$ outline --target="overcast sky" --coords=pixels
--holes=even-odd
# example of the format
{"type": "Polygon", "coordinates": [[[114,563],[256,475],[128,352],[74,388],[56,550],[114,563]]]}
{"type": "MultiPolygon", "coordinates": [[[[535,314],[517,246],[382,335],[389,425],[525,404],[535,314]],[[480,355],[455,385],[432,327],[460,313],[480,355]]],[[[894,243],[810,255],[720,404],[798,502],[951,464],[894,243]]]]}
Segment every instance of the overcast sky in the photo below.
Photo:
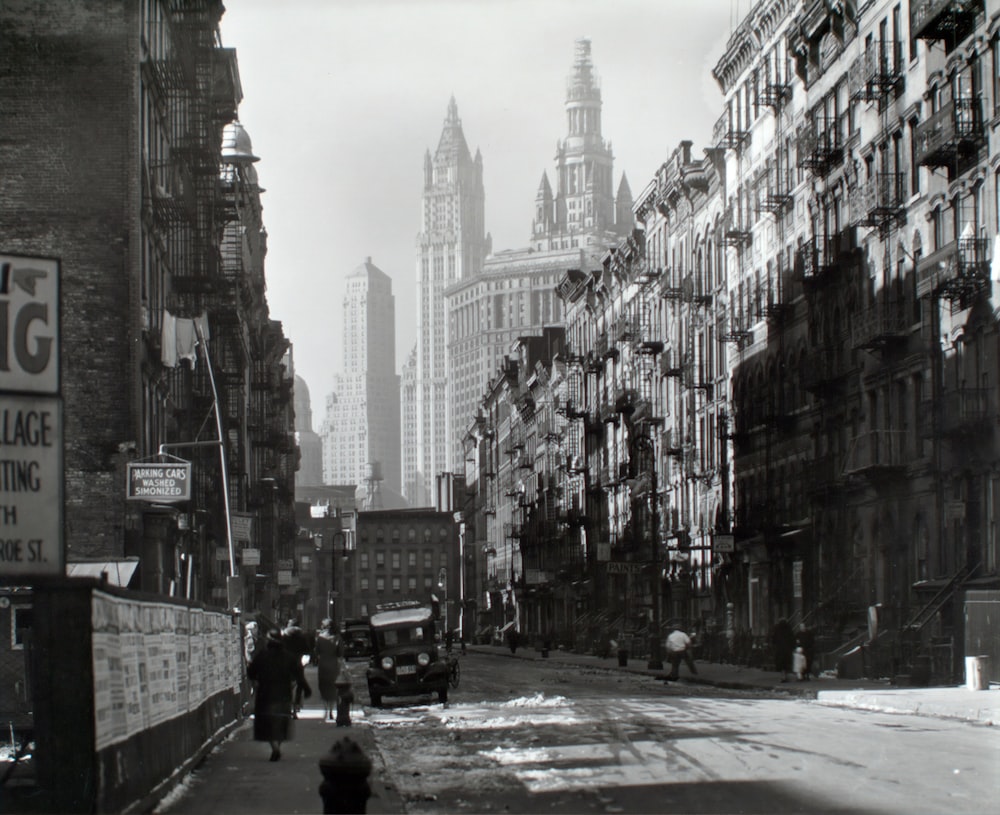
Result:
{"type": "Polygon", "coordinates": [[[343,369],[341,316],[345,277],[368,257],[392,278],[396,304],[396,369],[400,370],[416,341],[415,240],[419,229],[424,152],[436,149],[450,97],[454,94],[469,149],[483,154],[487,228],[496,251],[528,245],[535,195],[544,170],[552,183],[556,143],[566,135],[564,100],[577,37],[589,38],[603,99],[603,135],[613,146],[615,191],[624,171],[636,197],[681,140],[692,139],[696,153],[708,146],[712,125],[721,113],[722,94],[710,73],[736,23],[750,8],[749,0],[289,0],[229,0],[221,24],[223,46],[236,48],[244,97],[239,115],[251,138],[258,162],[269,248],[266,264],[269,309],[293,344],[296,370],[309,386],[317,429],[336,373],[343,369]]]}

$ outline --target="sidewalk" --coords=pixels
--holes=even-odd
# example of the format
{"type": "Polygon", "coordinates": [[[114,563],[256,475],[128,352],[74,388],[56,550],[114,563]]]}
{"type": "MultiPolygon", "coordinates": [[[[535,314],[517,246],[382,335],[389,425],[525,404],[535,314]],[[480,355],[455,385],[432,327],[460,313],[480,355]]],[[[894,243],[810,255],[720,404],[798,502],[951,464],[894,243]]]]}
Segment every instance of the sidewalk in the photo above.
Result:
{"type": "Polygon", "coordinates": [[[306,676],[314,692],[294,724],[293,739],[283,744],[281,761],[269,762],[270,748],[267,743],[253,741],[252,719],[247,719],[209,753],[208,760],[191,772],[155,807],[146,811],[176,815],[227,815],[231,813],[262,815],[323,812],[323,802],[318,790],[323,779],[318,762],[336,742],[346,738],[356,743],[373,764],[368,780],[371,792],[366,811],[374,815],[404,812],[404,803],[391,782],[375,743],[374,731],[365,721],[362,706],[367,703],[364,681],[365,662],[351,662],[350,667],[356,698],[351,714],[352,727],[340,727],[324,720],[323,702],[318,695],[315,667],[306,668],[306,676]]]}
{"type": "MultiPolygon", "coordinates": [[[[1000,688],[994,687],[986,691],[971,691],[962,686],[918,688],[897,688],[884,681],[861,679],[842,679],[824,676],[807,681],[791,681],[783,683],[778,672],[736,665],[697,661],[698,675],[692,675],[681,665],[679,684],[698,684],[730,689],[756,690],[781,693],[814,699],[821,704],[867,710],[955,719],[989,725],[1000,725],[1000,688]]],[[[653,670],[646,667],[647,659],[630,659],[626,667],[619,667],[616,657],[602,658],[553,649],[545,659],[537,649],[520,647],[515,655],[507,647],[475,645],[467,647],[470,652],[487,653],[508,658],[551,661],[594,668],[645,674],[657,677],[665,676],[669,669],[653,670]]]]}

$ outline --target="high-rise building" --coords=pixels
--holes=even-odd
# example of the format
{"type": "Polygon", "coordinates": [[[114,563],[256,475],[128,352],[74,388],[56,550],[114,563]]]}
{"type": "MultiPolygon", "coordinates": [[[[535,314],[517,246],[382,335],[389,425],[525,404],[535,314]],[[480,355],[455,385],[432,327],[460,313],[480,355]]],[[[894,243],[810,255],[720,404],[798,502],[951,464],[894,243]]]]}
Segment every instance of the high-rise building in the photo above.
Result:
{"type": "Polygon", "coordinates": [[[416,433],[403,440],[413,450],[402,456],[408,463],[403,479],[406,497],[413,506],[424,504],[432,493],[436,474],[450,469],[450,428],[448,410],[448,370],[446,364],[446,336],[448,316],[444,295],[448,287],[479,272],[492,244],[484,226],[485,201],[482,157],[478,150],[473,158],[467,145],[455,101],[451,98],[441,136],[433,158],[429,150],[425,154],[421,229],[417,245],[417,277],[420,302],[419,306],[415,382],[416,433]]]}
{"type": "Polygon", "coordinates": [[[541,336],[545,327],[563,321],[562,303],[554,289],[567,269],[595,269],[601,267],[601,256],[632,229],[632,194],[623,173],[615,196],[613,184],[613,157],[610,143],[604,140],[601,129],[601,90],[591,59],[590,40],[577,40],[574,67],[566,87],[567,134],[556,149],[556,192],[544,172],[536,197],[530,247],[491,254],[479,274],[456,281],[445,292],[448,337],[449,437],[452,455],[447,468],[464,473],[462,439],[476,415],[487,384],[499,371],[514,342],[523,335],[541,336]]]}
{"type": "Polygon", "coordinates": [[[323,477],[327,484],[349,484],[384,480],[390,490],[398,493],[400,474],[400,380],[395,371],[395,313],[391,279],[371,262],[370,256],[348,276],[343,306],[343,372],[335,376],[335,390],[327,397],[325,418],[321,432],[323,440],[323,477]]]}

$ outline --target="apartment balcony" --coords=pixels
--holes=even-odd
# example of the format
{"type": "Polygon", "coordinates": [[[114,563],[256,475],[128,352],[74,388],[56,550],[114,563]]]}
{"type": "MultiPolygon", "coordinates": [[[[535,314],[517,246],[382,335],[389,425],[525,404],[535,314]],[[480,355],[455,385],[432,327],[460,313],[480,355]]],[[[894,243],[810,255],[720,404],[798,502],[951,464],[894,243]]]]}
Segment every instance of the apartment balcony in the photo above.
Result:
{"type": "Polygon", "coordinates": [[[792,93],[792,86],[781,82],[771,82],[764,85],[760,93],[760,103],[769,106],[777,113],[786,102],[790,100],[792,93]]]}
{"type": "Polygon", "coordinates": [[[839,123],[834,117],[820,116],[812,116],[797,132],[796,137],[799,166],[811,170],[818,175],[824,176],[835,166],[843,161],[844,151],[839,123]]]}
{"type": "Polygon", "coordinates": [[[877,173],[873,177],[851,189],[849,198],[851,225],[883,227],[904,217],[907,194],[907,176],[903,173],[877,173]]]}
{"type": "Polygon", "coordinates": [[[734,322],[720,337],[721,341],[727,343],[735,343],[739,349],[753,341],[753,331],[747,328],[740,322],[734,322]]]}
{"type": "Polygon", "coordinates": [[[851,475],[860,475],[872,478],[878,478],[883,475],[901,474],[909,461],[906,448],[906,435],[903,431],[880,430],[871,430],[854,437],[851,441],[845,458],[844,473],[851,475]]]}
{"type": "Polygon", "coordinates": [[[713,145],[720,149],[729,149],[740,150],[749,141],[750,135],[748,131],[740,129],[739,125],[731,119],[728,110],[715,124],[713,128],[713,145]]]}
{"type": "Polygon", "coordinates": [[[619,352],[614,341],[610,339],[606,333],[603,333],[596,338],[594,345],[594,350],[597,357],[602,360],[610,358],[618,358],[619,352]]]}
{"type": "Polygon", "coordinates": [[[989,239],[961,238],[919,260],[917,270],[917,294],[919,298],[931,294],[951,300],[963,300],[987,287],[990,281],[989,239]]]}
{"type": "Polygon", "coordinates": [[[638,393],[635,389],[627,388],[620,388],[615,390],[615,404],[614,408],[615,412],[623,414],[631,414],[635,408],[635,404],[638,400],[638,393]]]}
{"type": "Polygon", "coordinates": [[[843,353],[838,354],[832,349],[825,347],[820,347],[808,357],[808,363],[804,372],[804,380],[803,387],[809,392],[819,397],[828,396],[836,396],[844,391],[846,380],[852,369],[848,357],[843,353]]]}
{"type": "Polygon", "coordinates": [[[915,132],[915,156],[918,164],[930,167],[949,167],[974,154],[985,143],[986,133],[982,115],[982,100],[978,98],[962,98],[947,104],[925,121],[918,123],[915,132]]]}
{"type": "Polygon", "coordinates": [[[680,352],[672,348],[665,351],[660,358],[660,371],[661,375],[669,377],[680,377],[683,372],[683,364],[680,352]]]}
{"type": "Polygon", "coordinates": [[[793,197],[793,191],[797,183],[794,169],[776,169],[772,168],[767,174],[766,194],[761,205],[762,209],[778,216],[791,204],[793,197]]]}
{"type": "Polygon", "coordinates": [[[850,66],[848,72],[848,87],[852,98],[858,98],[868,101],[873,101],[896,89],[903,82],[903,45],[901,41],[885,40],[873,42],[850,66]]]}
{"type": "Polygon", "coordinates": [[[929,437],[940,436],[954,438],[968,437],[980,441],[997,423],[997,409],[992,405],[991,390],[984,388],[966,388],[962,387],[945,393],[935,400],[928,400],[921,405],[921,427],[925,430],[924,435],[929,437]]]}
{"type": "Polygon", "coordinates": [[[943,39],[954,45],[961,41],[974,29],[976,16],[983,8],[983,0],[910,0],[910,34],[914,39],[936,40],[943,39]]]}
{"type": "Polygon", "coordinates": [[[726,245],[731,247],[742,248],[749,246],[752,241],[752,226],[749,213],[738,208],[728,211],[724,237],[726,245]]]}
{"type": "Polygon", "coordinates": [[[851,333],[853,347],[874,350],[882,349],[891,344],[904,341],[909,337],[912,318],[908,313],[904,302],[890,302],[872,307],[855,316],[851,333]]]}

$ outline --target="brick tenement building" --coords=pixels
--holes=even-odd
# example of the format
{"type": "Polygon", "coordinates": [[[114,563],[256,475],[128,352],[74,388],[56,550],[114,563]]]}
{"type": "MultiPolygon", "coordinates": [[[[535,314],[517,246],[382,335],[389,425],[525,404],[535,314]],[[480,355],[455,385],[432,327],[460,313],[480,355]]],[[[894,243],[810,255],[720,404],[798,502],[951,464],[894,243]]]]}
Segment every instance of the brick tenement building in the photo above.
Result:
{"type": "Polygon", "coordinates": [[[256,178],[244,134],[232,133],[230,154],[222,157],[223,127],[234,121],[242,94],[234,50],[222,48],[217,24],[225,8],[216,0],[66,3],[41,0],[8,0],[0,10],[0,103],[4,116],[0,172],[0,252],[53,257],[61,261],[61,390],[65,444],[65,533],[69,559],[139,557],[132,587],[224,603],[230,566],[226,495],[233,515],[251,520],[233,524],[237,568],[241,545],[264,549],[262,564],[273,562],[278,541],[294,539],[291,486],[297,458],[292,434],[291,373],[284,368],[288,345],[279,324],[269,319],[264,291],[263,260],[266,250],[256,178]],[[193,463],[191,501],[169,506],[126,501],[126,462],[155,460],[162,444],[193,463]],[[206,316],[213,364],[207,367],[193,319],[206,316]],[[229,479],[224,478],[218,445],[188,448],[183,443],[218,441],[221,427],[229,479]]]}

